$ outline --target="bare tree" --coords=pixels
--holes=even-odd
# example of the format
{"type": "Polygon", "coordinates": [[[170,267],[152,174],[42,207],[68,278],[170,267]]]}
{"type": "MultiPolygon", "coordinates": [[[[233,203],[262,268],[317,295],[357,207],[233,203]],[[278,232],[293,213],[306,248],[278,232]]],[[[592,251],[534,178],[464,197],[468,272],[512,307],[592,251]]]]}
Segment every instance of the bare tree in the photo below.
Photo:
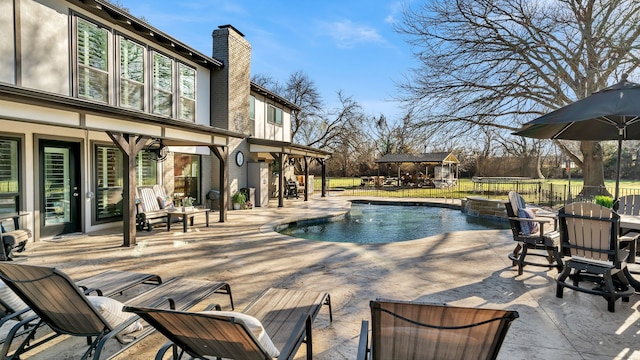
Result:
{"type": "MultiPolygon", "coordinates": [[[[508,133],[520,128],[521,124],[538,116],[582,98],[616,81],[622,73],[632,73],[638,65],[640,6],[636,0],[431,0],[414,9],[406,8],[397,30],[407,36],[419,64],[400,84],[401,98],[427,115],[422,125],[434,131],[444,131],[452,135],[459,135],[489,127],[508,133]]],[[[604,186],[603,151],[599,142],[582,141],[579,156],[573,153],[575,163],[583,169],[585,186],[604,186]]]]}
{"type": "Polygon", "coordinates": [[[339,143],[344,141],[345,135],[352,134],[364,117],[361,107],[352,97],[344,95],[341,90],[337,93],[339,105],[332,109],[326,108],[314,82],[302,71],[298,71],[290,75],[286,83],[282,85],[270,76],[259,74],[252,76],[252,81],[287,99],[302,109],[292,115],[292,134],[294,142],[318,148],[334,149],[339,143]]]}
{"type": "Polygon", "coordinates": [[[281,84],[275,79],[271,76],[266,74],[256,74],[251,76],[251,81],[267,89],[268,89],[276,94],[283,94],[285,90],[283,85],[281,84]]]}
{"type": "Polygon", "coordinates": [[[541,141],[536,139],[518,138],[506,138],[498,134],[496,141],[502,146],[506,153],[519,159],[520,169],[520,174],[534,178],[544,178],[541,169],[541,141]]]}
{"type": "MultiPolygon", "coordinates": [[[[304,133],[309,134],[309,130],[310,124],[315,124],[322,121],[324,110],[324,104],[315,84],[307,75],[300,71],[298,71],[290,75],[284,90],[283,94],[287,99],[302,109],[294,114],[292,120],[292,136],[294,139],[301,138],[297,136],[299,131],[304,133]]],[[[308,143],[313,142],[312,138],[301,139],[308,143]]]]}
{"type": "Polygon", "coordinates": [[[337,143],[344,141],[345,135],[356,134],[356,130],[364,117],[361,107],[352,97],[346,96],[340,91],[337,94],[339,102],[338,106],[333,109],[326,110],[321,114],[315,114],[311,117],[309,112],[305,114],[301,118],[294,120],[298,122],[294,140],[300,143],[319,148],[334,149],[337,143]]]}

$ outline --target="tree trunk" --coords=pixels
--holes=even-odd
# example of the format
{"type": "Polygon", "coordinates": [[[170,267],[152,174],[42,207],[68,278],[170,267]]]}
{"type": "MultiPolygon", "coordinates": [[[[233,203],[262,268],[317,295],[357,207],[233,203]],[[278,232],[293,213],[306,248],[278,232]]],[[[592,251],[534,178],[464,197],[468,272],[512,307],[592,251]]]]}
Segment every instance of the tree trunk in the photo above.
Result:
{"type": "Polygon", "coordinates": [[[582,171],[584,178],[584,184],[580,195],[586,196],[605,195],[611,196],[604,186],[603,148],[599,142],[591,141],[581,141],[580,148],[583,156],[582,167],[582,171]]]}
{"type": "Polygon", "coordinates": [[[545,177],[542,172],[541,169],[542,165],[541,161],[541,157],[539,153],[538,154],[536,157],[536,169],[537,178],[541,179],[545,179],[545,177]]]}

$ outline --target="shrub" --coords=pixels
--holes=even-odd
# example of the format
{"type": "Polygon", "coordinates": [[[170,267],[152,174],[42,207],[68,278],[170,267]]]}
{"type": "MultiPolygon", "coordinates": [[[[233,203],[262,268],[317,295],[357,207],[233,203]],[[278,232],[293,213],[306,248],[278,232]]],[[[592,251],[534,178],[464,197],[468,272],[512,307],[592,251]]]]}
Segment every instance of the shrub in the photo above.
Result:
{"type": "Polygon", "coordinates": [[[238,191],[233,194],[231,199],[232,201],[232,203],[236,203],[242,206],[243,205],[245,204],[246,200],[244,194],[238,191]]]}
{"type": "Polygon", "coordinates": [[[599,196],[595,196],[594,200],[596,204],[609,208],[612,208],[613,206],[613,198],[608,196],[598,195],[599,196]]]}

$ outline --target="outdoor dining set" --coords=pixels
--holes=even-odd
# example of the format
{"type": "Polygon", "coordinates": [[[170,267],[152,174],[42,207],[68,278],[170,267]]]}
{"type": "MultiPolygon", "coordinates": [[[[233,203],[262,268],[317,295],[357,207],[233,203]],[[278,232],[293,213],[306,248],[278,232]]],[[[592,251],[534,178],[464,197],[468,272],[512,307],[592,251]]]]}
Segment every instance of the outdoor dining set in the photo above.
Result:
{"type": "Polygon", "coordinates": [[[516,248],[508,255],[521,276],[525,266],[556,268],[559,274],[556,279],[556,296],[562,299],[564,288],[604,297],[607,301],[609,311],[614,312],[617,298],[627,303],[631,295],[640,290],[640,281],[634,278],[629,266],[635,264],[638,238],[640,238],[640,195],[628,195],[620,198],[614,204],[613,209],[591,202],[577,202],[568,204],[556,212],[542,210],[527,205],[521,195],[512,191],[505,205],[516,248]]]}

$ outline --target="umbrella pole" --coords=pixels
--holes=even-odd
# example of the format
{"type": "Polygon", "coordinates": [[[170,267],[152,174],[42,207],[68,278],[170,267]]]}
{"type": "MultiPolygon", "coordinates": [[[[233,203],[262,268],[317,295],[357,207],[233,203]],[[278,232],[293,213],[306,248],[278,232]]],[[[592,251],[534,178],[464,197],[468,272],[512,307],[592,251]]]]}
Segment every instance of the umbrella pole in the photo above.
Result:
{"type": "Polygon", "coordinates": [[[619,184],[620,176],[621,160],[622,140],[622,136],[621,131],[622,133],[623,129],[619,129],[618,146],[617,154],[616,175],[615,193],[614,202],[618,199],[619,195],[619,184]]]}

